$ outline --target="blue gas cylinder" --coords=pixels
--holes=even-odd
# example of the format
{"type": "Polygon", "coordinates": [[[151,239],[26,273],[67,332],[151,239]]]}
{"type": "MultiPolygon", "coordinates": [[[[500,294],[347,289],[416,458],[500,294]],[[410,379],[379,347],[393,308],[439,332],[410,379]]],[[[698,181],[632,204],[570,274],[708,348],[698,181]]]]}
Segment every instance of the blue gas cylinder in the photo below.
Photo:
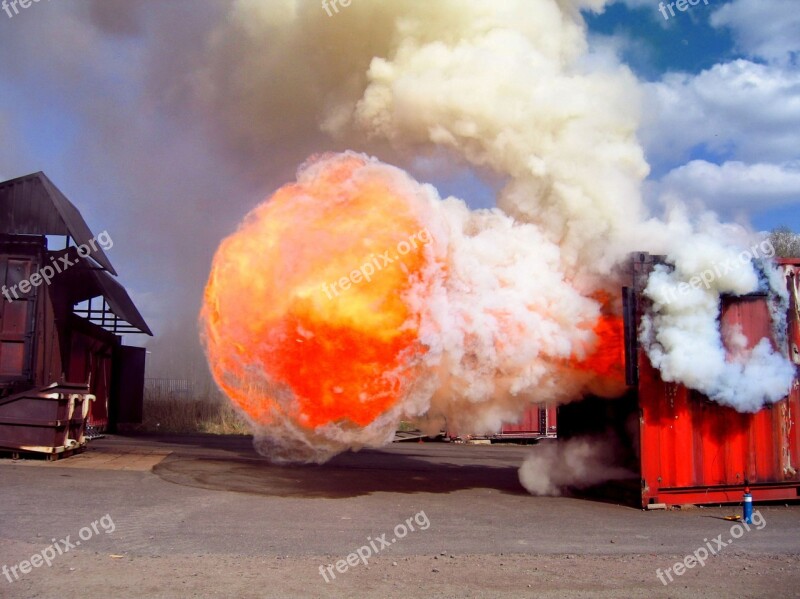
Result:
{"type": "Polygon", "coordinates": [[[743,512],[743,519],[746,524],[752,524],[753,504],[753,499],[749,487],[746,486],[744,495],[743,512]]]}

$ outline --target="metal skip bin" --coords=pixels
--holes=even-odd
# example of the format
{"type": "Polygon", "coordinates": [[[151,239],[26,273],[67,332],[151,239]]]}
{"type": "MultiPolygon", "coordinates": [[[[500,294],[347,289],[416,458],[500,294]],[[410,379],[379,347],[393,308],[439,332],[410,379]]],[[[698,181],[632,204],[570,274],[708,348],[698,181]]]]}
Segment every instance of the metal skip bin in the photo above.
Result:
{"type": "Polygon", "coordinates": [[[0,399],[0,448],[14,452],[29,452],[53,455],[83,449],[86,444],[85,429],[90,403],[95,397],[89,393],[88,385],[61,383],[54,383],[49,386],[26,391],[0,399]]]}

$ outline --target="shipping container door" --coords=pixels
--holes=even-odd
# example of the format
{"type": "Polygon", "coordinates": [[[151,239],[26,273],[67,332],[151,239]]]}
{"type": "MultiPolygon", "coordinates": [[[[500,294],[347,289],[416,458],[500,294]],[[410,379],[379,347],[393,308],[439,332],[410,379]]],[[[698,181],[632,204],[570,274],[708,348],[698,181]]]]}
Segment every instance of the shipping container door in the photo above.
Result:
{"type": "Polygon", "coordinates": [[[30,288],[29,279],[34,270],[34,259],[23,257],[0,256],[0,319],[0,382],[25,381],[31,379],[31,366],[35,300],[35,288],[30,288]],[[29,293],[22,293],[19,286],[22,282],[29,293]]]}
{"type": "Polygon", "coordinates": [[[115,377],[112,394],[111,415],[112,427],[119,423],[132,424],[141,423],[143,414],[143,404],[146,352],[145,348],[135,347],[122,345],[118,347],[115,353],[115,377]]]}

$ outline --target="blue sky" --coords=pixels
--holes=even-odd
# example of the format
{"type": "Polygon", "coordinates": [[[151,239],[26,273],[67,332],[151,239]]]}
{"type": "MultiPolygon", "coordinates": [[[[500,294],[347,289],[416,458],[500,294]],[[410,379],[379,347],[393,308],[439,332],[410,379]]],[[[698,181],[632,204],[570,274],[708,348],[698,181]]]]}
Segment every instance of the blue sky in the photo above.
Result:
{"type": "MultiPolygon", "coordinates": [[[[737,57],[731,30],[711,27],[709,20],[713,10],[711,2],[708,7],[701,4],[666,20],[659,11],[657,0],[642,6],[632,7],[620,2],[609,6],[601,15],[586,11],[584,15],[591,32],[601,35],[635,40],[636,45],[628,47],[622,54],[623,60],[644,80],[658,80],[666,71],[677,70],[696,73],[737,57]]],[[[724,2],[715,1],[713,7],[717,7],[724,2]]]]}
{"type": "Polygon", "coordinates": [[[669,16],[667,5],[653,0],[626,0],[613,3],[599,15],[586,10],[584,14],[595,44],[613,44],[622,59],[643,82],[662,118],[645,124],[644,143],[652,170],[649,189],[653,198],[666,191],[701,199],[704,204],[713,207],[723,218],[749,221],[756,229],[767,230],[783,225],[800,232],[800,147],[798,135],[798,51],[800,47],[800,12],[795,0],[708,0],[681,12],[673,7],[675,15],[665,19],[658,7],[662,5],[669,16]],[[659,97],[671,96],[670,106],[659,106],[659,97]],[[721,184],[716,177],[728,174],[727,184],[721,184]],[[761,88],[762,93],[751,94],[752,88],[761,88]]]}

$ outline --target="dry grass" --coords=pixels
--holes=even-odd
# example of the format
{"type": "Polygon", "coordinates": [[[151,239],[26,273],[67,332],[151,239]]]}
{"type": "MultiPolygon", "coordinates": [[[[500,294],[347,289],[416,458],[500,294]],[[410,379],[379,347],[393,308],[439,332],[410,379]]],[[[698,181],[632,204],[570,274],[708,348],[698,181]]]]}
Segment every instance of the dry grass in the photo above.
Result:
{"type": "Polygon", "coordinates": [[[170,432],[181,433],[198,432],[214,434],[249,434],[248,424],[233,408],[225,398],[210,394],[203,397],[188,398],[170,394],[148,391],[145,395],[143,410],[143,420],[140,430],[150,432],[170,432]]]}
{"type": "MultiPolygon", "coordinates": [[[[234,409],[228,400],[217,393],[209,392],[193,397],[187,397],[180,394],[146,390],[143,408],[143,423],[134,429],[144,432],[203,433],[224,435],[251,434],[248,424],[234,409]]],[[[397,429],[401,431],[416,431],[415,425],[403,420],[397,429]]]]}

